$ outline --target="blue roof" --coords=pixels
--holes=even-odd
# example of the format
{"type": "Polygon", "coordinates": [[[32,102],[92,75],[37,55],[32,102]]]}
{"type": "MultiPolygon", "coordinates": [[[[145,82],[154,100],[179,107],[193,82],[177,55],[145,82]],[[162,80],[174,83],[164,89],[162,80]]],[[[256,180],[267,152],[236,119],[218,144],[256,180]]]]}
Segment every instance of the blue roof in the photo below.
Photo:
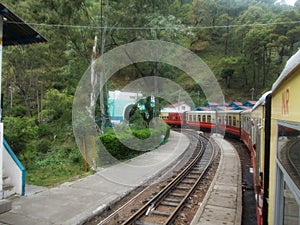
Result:
{"type": "Polygon", "coordinates": [[[243,106],[247,106],[252,107],[256,104],[256,101],[247,100],[249,101],[245,101],[243,104],[243,106]]]}

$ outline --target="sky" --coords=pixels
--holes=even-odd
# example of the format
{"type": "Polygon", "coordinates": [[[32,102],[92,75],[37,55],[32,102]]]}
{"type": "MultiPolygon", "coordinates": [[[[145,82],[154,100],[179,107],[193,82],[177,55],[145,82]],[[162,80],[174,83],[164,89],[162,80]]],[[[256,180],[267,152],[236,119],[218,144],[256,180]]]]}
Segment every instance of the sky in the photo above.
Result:
{"type": "Polygon", "coordinates": [[[285,0],[287,4],[288,3],[290,5],[295,5],[293,4],[297,1],[295,0],[285,0]]]}

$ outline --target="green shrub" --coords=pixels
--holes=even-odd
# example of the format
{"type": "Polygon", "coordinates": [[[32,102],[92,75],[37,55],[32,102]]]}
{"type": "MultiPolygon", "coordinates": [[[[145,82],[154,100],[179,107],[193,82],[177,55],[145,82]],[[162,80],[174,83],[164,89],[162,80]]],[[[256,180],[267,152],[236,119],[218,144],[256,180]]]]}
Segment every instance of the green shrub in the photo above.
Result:
{"type": "Polygon", "coordinates": [[[48,139],[43,139],[39,140],[37,144],[37,148],[40,153],[44,153],[44,154],[48,152],[50,149],[51,145],[51,141],[48,139]]]}
{"type": "Polygon", "coordinates": [[[108,152],[114,157],[119,160],[126,160],[137,156],[144,153],[145,151],[153,150],[153,144],[156,143],[161,144],[162,133],[165,137],[163,143],[169,137],[170,131],[169,125],[162,124],[159,128],[153,129],[143,129],[137,130],[131,129],[132,134],[125,130],[118,131],[118,136],[110,130],[109,132],[104,134],[100,136],[100,140],[108,152]],[[136,141],[135,138],[136,138],[144,141],[136,141]],[[127,147],[131,145],[131,148],[127,147]]]}

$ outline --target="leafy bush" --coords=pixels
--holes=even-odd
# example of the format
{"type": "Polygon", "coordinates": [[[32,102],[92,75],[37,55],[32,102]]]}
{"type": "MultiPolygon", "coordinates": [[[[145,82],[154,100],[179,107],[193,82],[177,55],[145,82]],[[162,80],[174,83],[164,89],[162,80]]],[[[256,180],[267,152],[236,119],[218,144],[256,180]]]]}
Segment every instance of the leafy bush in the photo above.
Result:
{"type": "Polygon", "coordinates": [[[38,141],[37,145],[37,149],[38,149],[40,153],[44,153],[44,154],[48,152],[50,149],[51,145],[51,141],[48,139],[42,139],[38,141]]]}
{"type": "Polygon", "coordinates": [[[144,153],[146,151],[137,151],[140,149],[153,150],[153,143],[161,143],[162,134],[164,134],[164,141],[169,137],[170,129],[166,124],[162,124],[159,128],[155,129],[147,129],[135,130],[131,129],[132,135],[125,130],[122,133],[122,131],[117,135],[110,130],[106,133],[100,136],[100,140],[110,154],[114,157],[119,160],[126,160],[137,156],[144,153]],[[144,141],[136,141],[135,137],[144,141]]]}
{"type": "MultiPolygon", "coordinates": [[[[14,150],[15,154],[19,155],[24,154],[27,149],[29,150],[29,145],[31,142],[31,140],[35,140],[37,136],[38,127],[35,122],[35,118],[23,117],[5,117],[4,120],[5,127],[4,128],[4,136],[11,147],[14,150]]],[[[32,147],[31,145],[30,148],[32,147]]]]}

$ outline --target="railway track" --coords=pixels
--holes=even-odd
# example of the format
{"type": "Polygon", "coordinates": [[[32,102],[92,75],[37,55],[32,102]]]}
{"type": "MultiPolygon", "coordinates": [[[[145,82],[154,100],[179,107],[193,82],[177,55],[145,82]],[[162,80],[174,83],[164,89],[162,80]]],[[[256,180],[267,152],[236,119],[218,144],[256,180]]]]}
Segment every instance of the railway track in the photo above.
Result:
{"type": "Polygon", "coordinates": [[[211,164],[214,158],[215,154],[215,150],[214,146],[208,139],[203,136],[199,135],[199,139],[197,148],[200,149],[196,155],[180,173],[168,184],[142,207],[132,215],[124,222],[121,224],[126,225],[132,224],[139,225],[147,225],[170,224],[175,220],[178,214],[185,205],[187,201],[191,195],[197,188],[205,173],[211,164]]]}
{"type": "Polygon", "coordinates": [[[300,142],[297,140],[288,148],[287,153],[287,157],[296,174],[297,174],[296,176],[300,177],[300,154],[298,150],[300,146],[300,142]]]}
{"type": "Polygon", "coordinates": [[[287,144],[286,149],[286,162],[283,160],[285,160],[285,158],[282,159],[284,162],[286,167],[289,174],[294,178],[295,182],[298,186],[300,186],[300,182],[298,178],[300,177],[300,155],[299,150],[300,146],[300,142],[298,138],[295,138],[295,139],[290,142],[292,143],[287,144]]]}

